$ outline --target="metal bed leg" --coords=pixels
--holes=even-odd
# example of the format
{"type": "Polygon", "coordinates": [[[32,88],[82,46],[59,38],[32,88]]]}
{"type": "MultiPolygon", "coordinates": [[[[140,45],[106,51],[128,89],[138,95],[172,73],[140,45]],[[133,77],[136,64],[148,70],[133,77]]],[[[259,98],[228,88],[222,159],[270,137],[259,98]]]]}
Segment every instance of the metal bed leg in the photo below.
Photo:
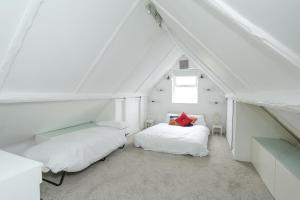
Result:
{"type": "Polygon", "coordinates": [[[105,161],[106,157],[105,157],[100,160],[101,161],[105,161]]]}
{"type": "Polygon", "coordinates": [[[65,175],[66,172],[64,170],[63,172],[59,182],[57,183],[47,179],[43,178],[42,180],[48,183],[58,187],[58,186],[62,185],[65,175]]]}

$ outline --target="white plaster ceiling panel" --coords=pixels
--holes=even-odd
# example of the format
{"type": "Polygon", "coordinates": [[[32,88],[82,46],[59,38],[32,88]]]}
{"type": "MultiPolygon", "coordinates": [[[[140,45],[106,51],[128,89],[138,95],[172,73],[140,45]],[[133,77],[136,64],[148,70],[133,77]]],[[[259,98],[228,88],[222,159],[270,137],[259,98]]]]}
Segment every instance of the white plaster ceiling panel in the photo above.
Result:
{"type": "Polygon", "coordinates": [[[137,91],[138,92],[144,92],[149,93],[152,88],[162,79],[162,76],[166,74],[174,65],[183,54],[183,52],[178,48],[176,47],[172,49],[172,50],[163,60],[159,65],[158,67],[154,69],[154,70],[148,78],[144,80],[144,81],[139,87],[137,91]]]}
{"type": "Polygon", "coordinates": [[[250,21],[270,34],[295,52],[300,56],[300,37],[299,39],[300,31],[300,15],[299,11],[300,5],[300,1],[294,0],[275,1],[273,0],[250,0],[252,1],[244,0],[225,0],[223,1],[241,15],[246,18],[250,21]]]}
{"type": "Polygon", "coordinates": [[[174,43],[172,41],[169,37],[167,33],[163,32],[161,32],[159,38],[155,41],[148,54],[144,57],[142,61],[136,68],[132,70],[131,77],[136,77],[131,79],[125,78],[121,86],[118,90],[118,92],[121,91],[127,93],[137,92],[136,91],[145,80],[150,76],[153,71],[154,70],[159,67],[164,58],[171,52],[174,47],[174,43]]]}
{"type": "Polygon", "coordinates": [[[218,19],[194,2],[192,1],[188,2],[178,1],[175,2],[167,0],[160,0],[159,3],[165,8],[206,46],[211,51],[227,65],[234,74],[246,83],[251,89],[258,90],[287,89],[294,89],[300,87],[299,77],[300,75],[300,71],[277,56],[272,56],[253,45],[250,41],[239,35],[236,31],[232,30],[218,19]],[[271,72],[273,76],[269,76],[271,72]]]}
{"type": "Polygon", "coordinates": [[[21,50],[12,68],[4,87],[4,92],[70,92],[74,91],[78,83],[93,61],[122,19],[126,14],[133,3],[133,0],[112,0],[108,1],[104,0],[79,0],[75,1],[71,0],[52,0],[50,1],[44,1],[29,32],[21,50]]]}
{"type": "Polygon", "coordinates": [[[28,4],[29,0],[10,0],[3,3],[2,1],[0,8],[0,22],[1,26],[0,37],[0,63],[5,55],[16,30],[21,19],[28,4]]]}
{"type": "Polygon", "coordinates": [[[147,13],[143,2],[141,2],[128,19],[106,52],[103,57],[99,62],[94,70],[87,79],[80,91],[86,93],[95,92],[99,93],[116,92],[125,79],[136,79],[136,75],[132,75],[132,71],[138,66],[148,54],[155,42],[160,36],[162,31],[154,21],[147,13]]]}

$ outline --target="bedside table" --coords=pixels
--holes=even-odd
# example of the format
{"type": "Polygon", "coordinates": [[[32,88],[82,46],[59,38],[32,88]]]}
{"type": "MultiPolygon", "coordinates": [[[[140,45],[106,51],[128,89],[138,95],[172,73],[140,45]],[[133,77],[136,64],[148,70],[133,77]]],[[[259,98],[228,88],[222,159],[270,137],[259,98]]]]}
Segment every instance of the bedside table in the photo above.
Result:
{"type": "Polygon", "coordinates": [[[151,119],[145,121],[145,128],[148,128],[154,125],[154,120],[149,120],[151,119]]]}
{"type": "Polygon", "coordinates": [[[222,125],[216,125],[218,124],[212,126],[212,135],[215,135],[216,132],[220,133],[221,136],[223,136],[222,127],[222,125]]]}

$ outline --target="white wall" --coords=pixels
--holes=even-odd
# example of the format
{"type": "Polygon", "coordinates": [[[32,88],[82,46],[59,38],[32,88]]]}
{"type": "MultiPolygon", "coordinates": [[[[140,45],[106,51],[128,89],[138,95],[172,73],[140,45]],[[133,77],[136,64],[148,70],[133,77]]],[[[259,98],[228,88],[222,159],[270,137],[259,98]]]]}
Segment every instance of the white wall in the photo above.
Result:
{"type": "Polygon", "coordinates": [[[52,102],[30,103],[22,103],[0,104],[0,147],[6,146],[27,140],[39,133],[53,130],[83,123],[95,120],[103,106],[106,104],[107,100],[99,100],[95,101],[72,101],[52,102]]]}
{"type": "Polygon", "coordinates": [[[276,109],[272,108],[268,108],[269,113],[270,112],[279,120],[291,131],[295,134],[296,137],[300,138],[300,113],[296,113],[283,110],[276,109]]]}
{"type": "Polygon", "coordinates": [[[282,138],[294,142],[293,138],[291,138],[286,130],[278,123],[266,112],[261,108],[257,106],[248,104],[240,103],[236,103],[236,127],[234,139],[235,140],[234,145],[234,158],[237,160],[250,162],[251,158],[251,142],[253,137],[261,137],[282,138]]]}
{"type": "Polygon", "coordinates": [[[204,79],[199,79],[198,104],[172,104],[172,80],[167,80],[165,75],[161,80],[152,90],[149,95],[148,104],[148,119],[152,119],[157,122],[165,122],[167,112],[172,112],[177,113],[184,112],[192,114],[204,114],[207,123],[210,129],[214,121],[214,114],[217,113],[221,116],[221,122],[224,128],[223,130],[225,131],[226,115],[226,104],[225,99],[221,90],[210,80],[206,77],[206,75],[204,79]],[[221,103],[216,105],[212,101],[217,98],[217,99],[221,100],[221,103]],[[211,91],[206,91],[207,87],[211,89],[211,91]],[[160,92],[161,88],[164,91],[160,92]]]}

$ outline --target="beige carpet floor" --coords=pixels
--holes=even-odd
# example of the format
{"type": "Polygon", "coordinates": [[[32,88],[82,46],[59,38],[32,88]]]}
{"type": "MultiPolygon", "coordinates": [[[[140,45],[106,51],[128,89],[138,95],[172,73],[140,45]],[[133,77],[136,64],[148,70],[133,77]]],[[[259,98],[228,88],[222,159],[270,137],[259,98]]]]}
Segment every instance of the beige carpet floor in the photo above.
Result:
{"type": "Polygon", "coordinates": [[[79,173],[70,174],[66,175],[65,180],[62,186],[58,187],[53,186],[46,183],[42,183],[41,188],[41,197],[45,200],[220,200],[272,200],[273,198],[251,164],[234,161],[229,150],[227,142],[225,138],[220,136],[214,136],[209,138],[209,145],[210,155],[206,157],[197,157],[176,155],[146,151],[134,147],[131,142],[123,149],[114,152],[103,162],[99,162],[79,173]]]}

